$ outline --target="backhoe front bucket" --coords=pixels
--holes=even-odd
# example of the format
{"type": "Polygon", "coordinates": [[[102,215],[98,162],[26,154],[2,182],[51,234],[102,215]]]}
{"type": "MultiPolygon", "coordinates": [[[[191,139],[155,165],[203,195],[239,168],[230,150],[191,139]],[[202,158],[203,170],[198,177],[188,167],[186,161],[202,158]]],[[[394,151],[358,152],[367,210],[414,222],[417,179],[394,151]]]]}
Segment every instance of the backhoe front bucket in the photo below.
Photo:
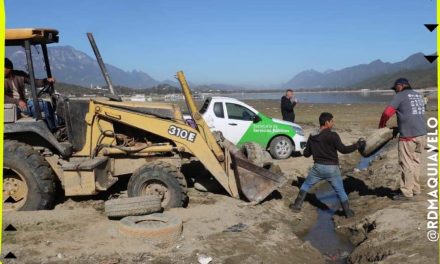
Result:
{"type": "Polygon", "coordinates": [[[232,162],[235,167],[235,171],[238,190],[243,194],[245,198],[251,202],[256,202],[258,203],[262,201],[269,195],[274,191],[282,186],[287,182],[287,178],[283,175],[274,173],[269,170],[255,165],[239,155],[234,155],[231,151],[232,162]]]}
{"type": "Polygon", "coordinates": [[[279,175],[263,168],[257,166],[247,160],[240,152],[234,144],[224,138],[221,133],[210,133],[210,129],[200,113],[198,112],[189,87],[183,72],[179,71],[177,74],[177,78],[180,82],[188,109],[197,125],[197,129],[219,162],[225,161],[226,178],[223,171],[217,174],[215,170],[211,171],[209,164],[204,164],[207,168],[228,192],[232,196],[238,198],[240,192],[248,200],[252,202],[260,202],[275,190],[283,185],[287,180],[283,175],[279,175]]]}

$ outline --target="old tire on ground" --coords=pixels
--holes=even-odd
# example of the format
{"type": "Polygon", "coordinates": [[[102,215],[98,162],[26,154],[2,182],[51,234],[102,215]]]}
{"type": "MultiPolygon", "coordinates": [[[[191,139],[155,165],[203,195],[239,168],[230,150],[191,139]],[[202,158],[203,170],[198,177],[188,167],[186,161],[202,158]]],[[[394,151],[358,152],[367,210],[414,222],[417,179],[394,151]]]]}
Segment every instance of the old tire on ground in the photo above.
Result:
{"type": "Polygon", "coordinates": [[[132,216],[145,215],[162,211],[161,204],[161,197],[154,195],[147,195],[145,196],[134,197],[126,198],[121,198],[109,200],[105,202],[105,213],[108,217],[113,218],[118,218],[128,216],[132,216]]]}
{"type": "Polygon", "coordinates": [[[187,201],[187,183],[183,174],[174,166],[166,162],[160,161],[155,161],[143,166],[134,172],[128,183],[128,196],[131,197],[147,195],[159,195],[161,198],[161,206],[165,209],[184,206],[187,201]]]}
{"type": "Polygon", "coordinates": [[[156,244],[167,245],[172,244],[179,239],[182,231],[182,221],[177,217],[166,212],[164,213],[158,213],[142,216],[129,216],[120,220],[118,229],[120,233],[128,236],[145,239],[149,242],[156,244]]]}
{"type": "Polygon", "coordinates": [[[267,152],[258,144],[254,142],[248,142],[243,145],[241,150],[245,157],[251,162],[255,165],[262,167],[266,164],[265,163],[273,161],[272,160],[272,158],[268,159],[267,152]]]}
{"type": "Polygon", "coordinates": [[[392,139],[393,139],[393,129],[391,129],[386,127],[374,131],[372,134],[367,137],[366,142],[366,146],[363,151],[360,151],[361,155],[365,157],[371,156],[373,154],[392,139]]]}
{"type": "Polygon", "coordinates": [[[245,157],[251,162],[255,165],[262,167],[274,173],[279,174],[284,174],[279,166],[280,165],[275,164],[269,152],[265,151],[260,145],[254,142],[248,142],[243,145],[241,150],[245,157]]]}
{"type": "Polygon", "coordinates": [[[4,140],[4,147],[3,180],[3,211],[22,210],[38,210],[51,209],[53,205],[55,186],[53,173],[49,165],[40,154],[29,145],[13,140],[4,140]]]}
{"type": "Polygon", "coordinates": [[[273,160],[269,152],[267,151],[263,151],[263,162],[264,164],[269,163],[273,163],[273,160]]]}
{"type": "Polygon", "coordinates": [[[285,159],[289,158],[294,150],[294,147],[292,142],[288,137],[284,136],[276,136],[271,142],[269,147],[269,151],[273,158],[278,159],[285,159]]]}

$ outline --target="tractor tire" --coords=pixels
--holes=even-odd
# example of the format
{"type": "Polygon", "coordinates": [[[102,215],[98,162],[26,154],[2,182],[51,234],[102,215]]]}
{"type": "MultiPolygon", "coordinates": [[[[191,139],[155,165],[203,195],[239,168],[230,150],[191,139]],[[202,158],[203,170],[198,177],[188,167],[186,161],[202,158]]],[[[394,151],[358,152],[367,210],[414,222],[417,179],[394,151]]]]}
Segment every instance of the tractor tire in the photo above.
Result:
{"type": "Polygon", "coordinates": [[[183,207],[186,203],[188,199],[187,192],[187,183],[183,174],[174,166],[166,162],[160,161],[156,161],[143,166],[134,172],[128,183],[128,196],[132,197],[155,194],[161,196],[161,204],[162,208],[167,209],[178,207],[183,207]]]}
{"type": "Polygon", "coordinates": [[[262,167],[263,167],[266,162],[271,161],[271,159],[267,161],[267,155],[265,155],[265,151],[262,149],[260,145],[254,142],[246,142],[242,147],[242,152],[247,159],[255,165],[262,167]]]}
{"type": "Polygon", "coordinates": [[[284,174],[279,166],[280,165],[275,164],[269,152],[266,151],[262,149],[260,145],[254,142],[248,142],[243,145],[241,150],[244,156],[251,162],[255,165],[262,167],[274,173],[279,174],[284,174]]]}
{"type": "Polygon", "coordinates": [[[166,213],[158,213],[142,216],[129,216],[120,220],[118,229],[120,233],[131,237],[140,238],[149,242],[149,243],[170,246],[179,239],[182,231],[182,220],[176,216],[166,213]]]}
{"type": "Polygon", "coordinates": [[[393,129],[385,127],[384,128],[378,129],[368,136],[366,140],[366,147],[361,151],[359,151],[361,155],[365,157],[369,157],[386,144],[393,139],[393,129]]]}
{"type": "Polygon", "coordinates": [[[271,142],[269,147],[269,151],[273,158],[276,159],[285,159],[289,158],[294,150],[294,147],[292,142],[288,137],[284,136],[276,136],[271,142]]]}
{"type": "Polygon", "coordinates": [[[51,209],[53,205],[55,193],[55,185],[53,172],[49,165],[40,154],[29,145],[13,140],[4,140],[4,147],[3,180],[3,211],[12,211],[16,210],[25,211],[51,209]]]}
{"type": "Polygon", "coordinates": [[[264,151],[263,154],[263,165],[264,163],[263,167],[266,164],[273,164],[273,159],[268,151],[264,151]]]}
{"type": "Polygon", "coordinates": [[[110,218],[121,218],[127,216],[132,216],[145,215],[162,211],[161,204],[161,197],[154,195],[146,195],[148,196],[143,196],[127,198],[122,198],[109,200],[105,202],[105,214],[110,218]]]}

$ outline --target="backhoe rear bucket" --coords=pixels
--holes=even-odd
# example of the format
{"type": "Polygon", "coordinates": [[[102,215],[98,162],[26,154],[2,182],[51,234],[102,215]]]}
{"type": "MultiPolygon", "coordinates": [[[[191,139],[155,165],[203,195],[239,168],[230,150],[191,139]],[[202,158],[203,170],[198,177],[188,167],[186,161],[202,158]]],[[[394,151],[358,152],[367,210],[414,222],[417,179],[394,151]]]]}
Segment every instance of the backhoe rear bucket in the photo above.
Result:
{"type": "Polygon", "coordinates": [[[237,186],[239,190],[244,196],[249,201],[258,203],[265,199],[269,195],[274,191],[282,186],[287,182],[287,178],[283,175],[274,173],[269,170],[255,165],[250,162],[239,155],[234,155],[231,151],[232,162],[235,167],[235,172],[236,176],[237,186]]]}

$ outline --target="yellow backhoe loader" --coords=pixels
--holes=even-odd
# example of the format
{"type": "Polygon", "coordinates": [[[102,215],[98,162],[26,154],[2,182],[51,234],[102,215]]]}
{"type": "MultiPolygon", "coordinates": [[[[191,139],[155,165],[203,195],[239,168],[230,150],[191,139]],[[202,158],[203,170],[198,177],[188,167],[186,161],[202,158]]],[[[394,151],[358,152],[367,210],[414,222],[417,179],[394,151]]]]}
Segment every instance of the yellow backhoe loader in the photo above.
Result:
{"type": "Polygon", "coordinates": [[[65,196],[81,196],[94,195],[101,191],[105,191],[118,182],[121,177],[129,177],[127,190],[130,197],[151,194],[160,195],[163,208],[183,206],[187,199],[187,182],[181,171],[182,164],[190,160],[200,162],[204,167],[233,198],[240,198],[254,202],[260,202],[276,189],[286,182],[286,178],[278,173],[274,173],[248,161],[240,151],[220,135],[211,133],[203,118],[197,110],[183,72],[177,73],[188,108],[196,124],[195,129],[185,123],[178,105],[152,102],[123,102],[114,92],[111,81],[92,35],[88,33],[90,42],[111,94],[104,98],[67,98],[55,95],[53,84],[38,90],[35,86],[35,81],[31,50],[31,46],[41,46],[48,78],[52,76],[50,69],[47,44],[58,42],[58,31],[51,29],[6,29],[6,46],[24,46],[28,66],[34,112],[28,117],[21,117],[15,105],[5,104],[3,183],[3,210],[33,210],[48,209],[53,206],[56,186],[62,187],[65,196]],[[47,128],[51,121],[55,128],[47,128]],[[46,113],[47,109],[52,109],[54,113],[46,113]],[[47,120],[51,116],[55,116],[54,120],[47,120]]]}

